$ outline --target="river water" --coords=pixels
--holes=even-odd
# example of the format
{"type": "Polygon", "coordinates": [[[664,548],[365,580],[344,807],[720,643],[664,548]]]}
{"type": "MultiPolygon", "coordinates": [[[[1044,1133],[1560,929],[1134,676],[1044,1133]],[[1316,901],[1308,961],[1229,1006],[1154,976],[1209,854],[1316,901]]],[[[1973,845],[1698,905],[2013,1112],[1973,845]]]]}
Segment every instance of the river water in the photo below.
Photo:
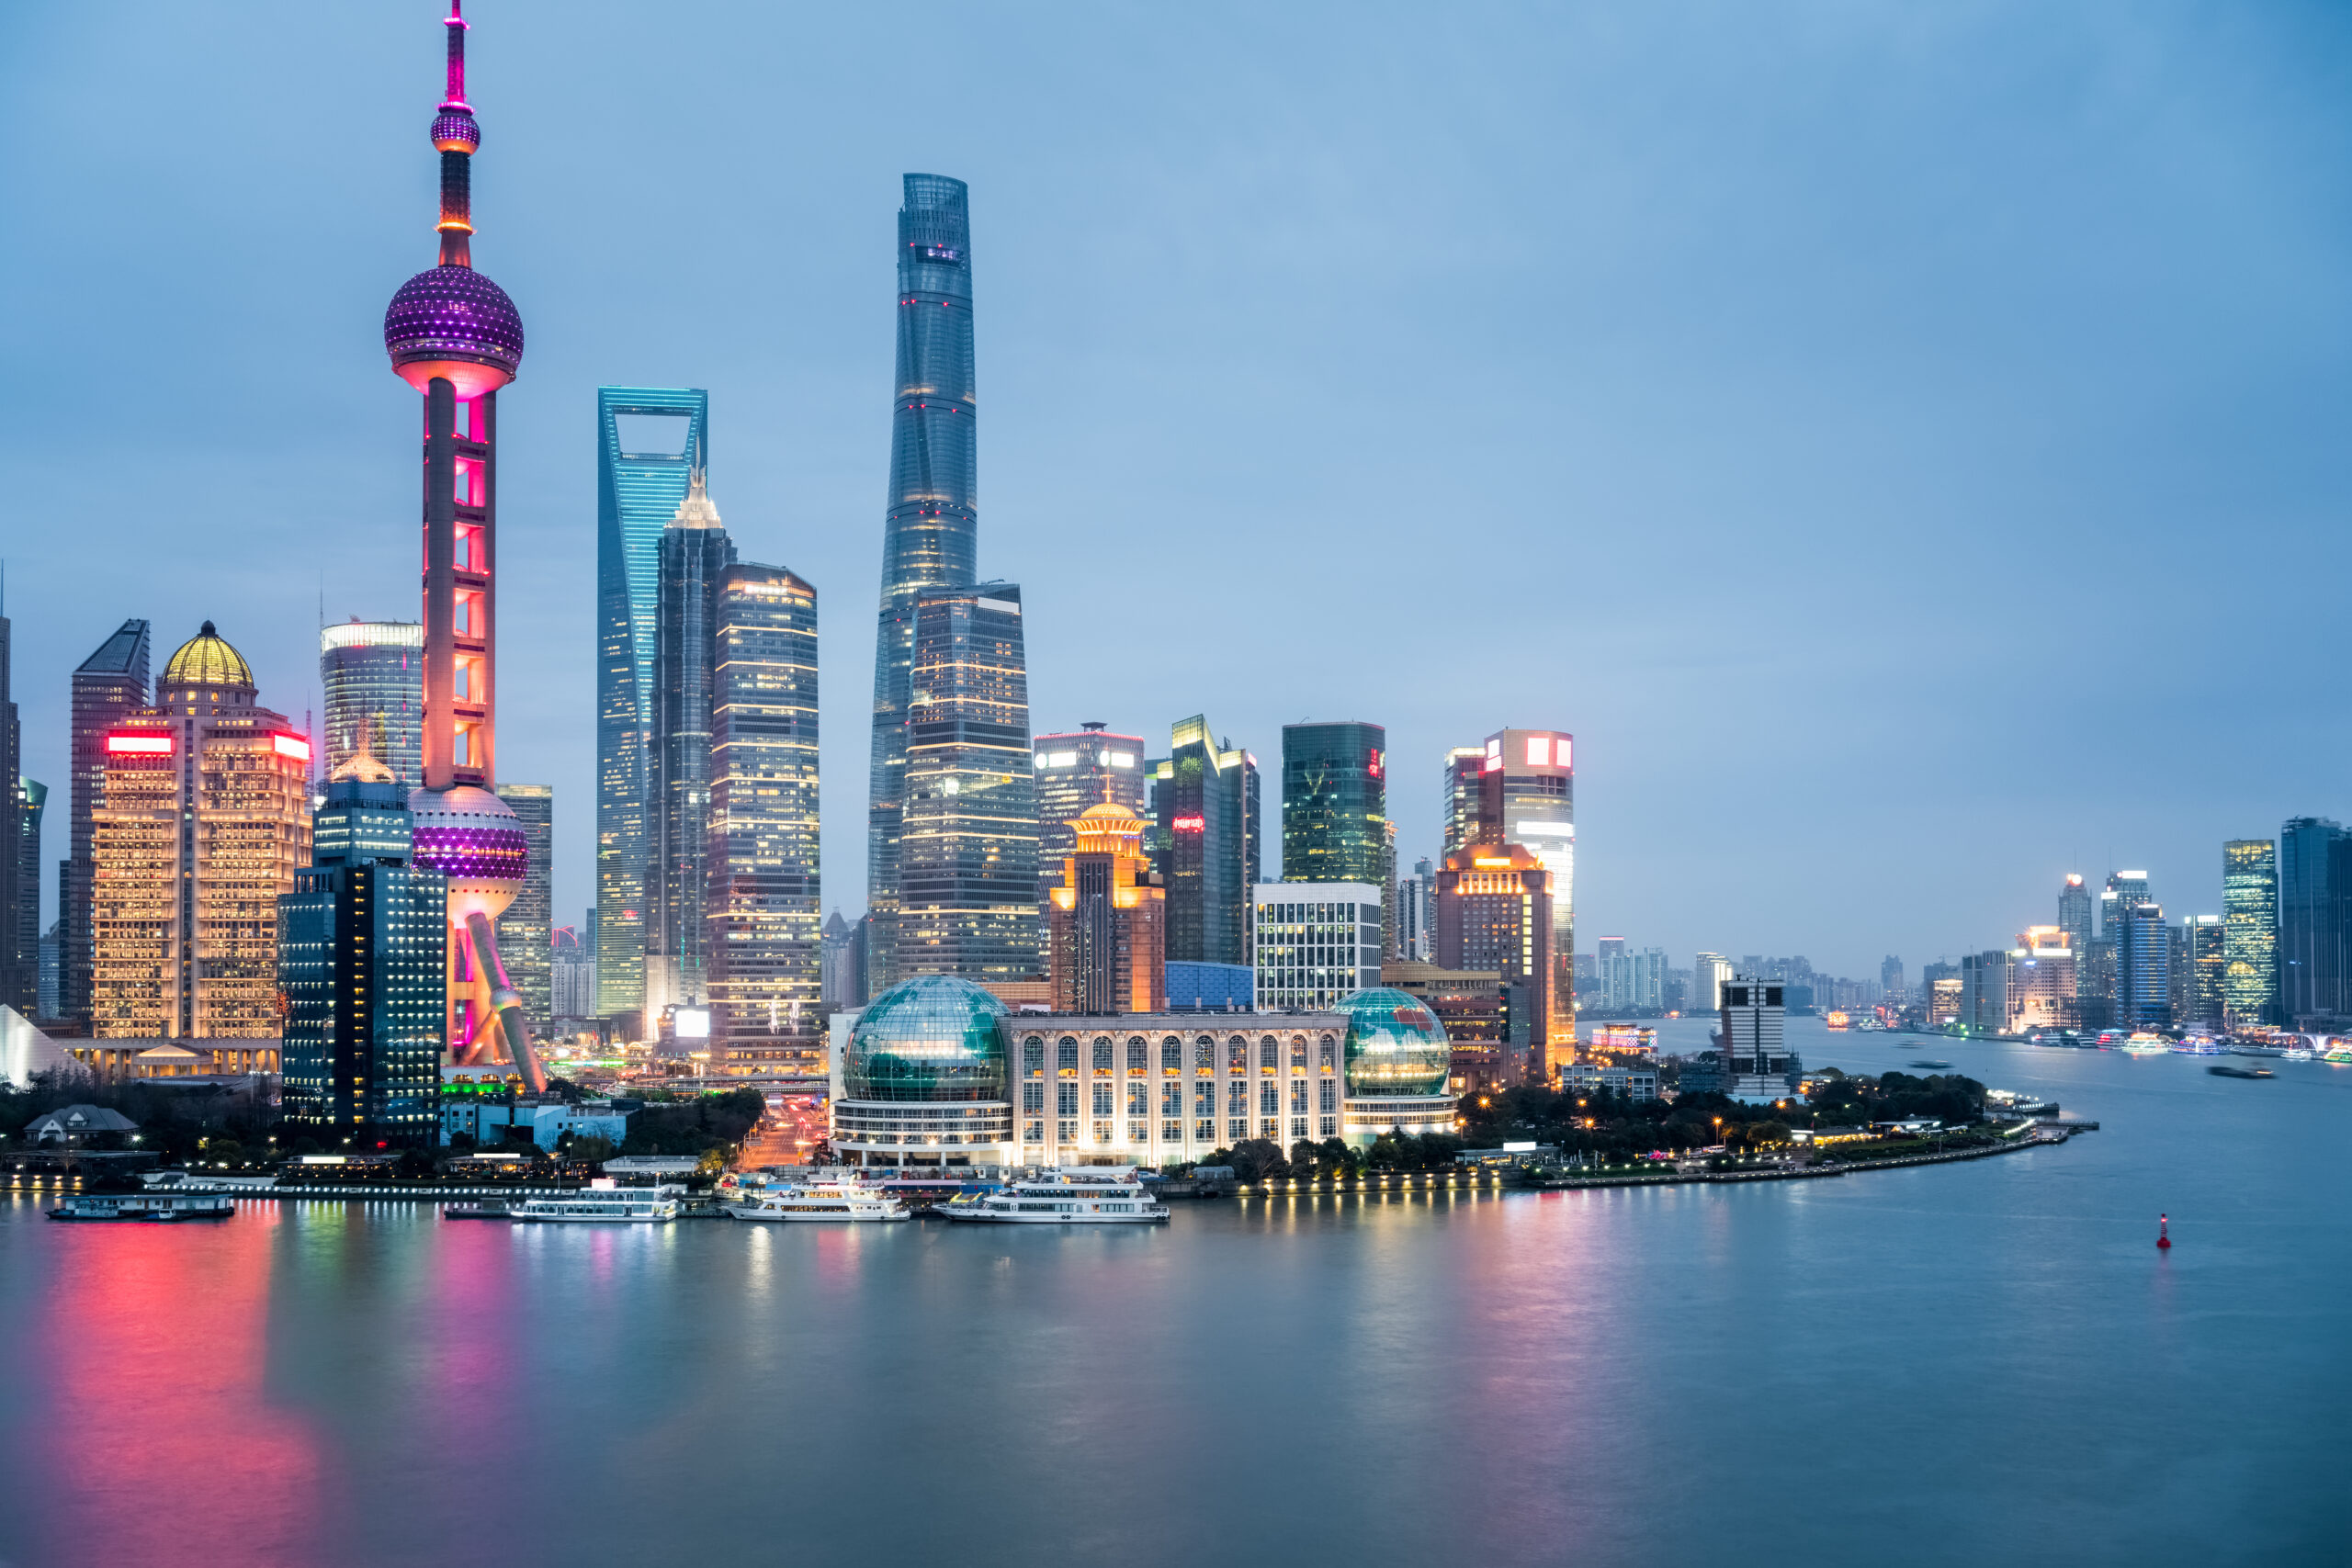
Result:
{"type": "Polygon", "coordinates": [[[428,1206],[255,1203],[215,1227],[66,1226],[0,1203],[0,1562],[17,1564],[1034,1564],[1645,1563],[1734,1556],[1761,1562],[2290,1562],[2352,1560],[2352,1068],[2280,1064],[2274,1082],[2213,1078],[2202,1060],[1824,1032],[1795,1025],[1806,1063],[1869,1071],[1939,1055],[1994,1086],[2045,1092],[2104,1130],[2014,1156],[1819,1181],[1582,1193],[1274,1200],[1182,1206],[1165,1228],[1103,1232],[694,1224],[620,1229],[442,1223],[428,1206]],[[2173,1214],[2175,1250],[2154,1248],[2157,1211],[2173,1214]]]}

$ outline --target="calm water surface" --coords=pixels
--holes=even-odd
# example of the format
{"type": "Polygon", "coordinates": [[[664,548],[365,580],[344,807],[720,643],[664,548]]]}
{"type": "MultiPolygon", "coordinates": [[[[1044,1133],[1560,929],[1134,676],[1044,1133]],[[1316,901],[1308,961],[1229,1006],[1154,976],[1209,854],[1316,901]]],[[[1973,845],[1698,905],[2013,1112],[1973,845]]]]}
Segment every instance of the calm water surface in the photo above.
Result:
{"type": "Polygon", "coordinates": [[[1663,1556],[1825,1562],[2275,1562],[2352,1561],[2350,1069],[2280,1064],[2276,1082],[2218,1080],[2197,1060],[1818,1032],[1802,1040],[1806,1061],[1863,1070],[1939,1055],[1993,1085],[2049,1093],[2105,1127],[2056,1150],[1831,1181],[1604,1193],[1276,1201],[1182,1207],[1161,1230],[1073,1233],[944,1227],[514,1227],[442,1223],[429,1207],[254,1204],[216,1227],[66,1227],[20,1202],[0,1213],[0,1561],[22,1564],[1038,1563],[1652,1563],[1663,1556]],[[2157,1211],[2175,1216],[2176,1250],[2153,1248],[2157,1211]]]}

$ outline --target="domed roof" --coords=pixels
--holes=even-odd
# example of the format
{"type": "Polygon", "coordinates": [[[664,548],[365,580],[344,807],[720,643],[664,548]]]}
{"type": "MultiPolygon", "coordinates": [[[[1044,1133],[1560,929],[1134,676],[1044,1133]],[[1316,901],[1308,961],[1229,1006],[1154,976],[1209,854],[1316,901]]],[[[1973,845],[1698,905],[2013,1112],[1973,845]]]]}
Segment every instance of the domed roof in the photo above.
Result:
{"type": "Polygon", "coordinates": [[[1393,987],[1371,987],[1348,994],[1333,1009],[1350,1018],[1344,1051],[1347,1093],[1351,1098],[1438,1097],[1446,1094],[1451,1049],[1444,1029],[1421,1000],[1393,987]]]}
{"type": "Polygon", "coordinates": [[[512,299],[496,283],[469,266],[439,265],[413,276],[399,288],[387,309],[384,324],[385,345],[396,370],[410,364],[433,361],[462,361],[490,366],[510,379],[517,373],[525,344],[523,326],[512,299]]]}
{"type": "Polygon", "coordinates": [[[885,990],[864,1010],[852,1031],[843,1063],[843,1095],[846,1100],[876,1101],[987,1101],[1006,1098],[1005,1048],[997,1025],[1008,1011],[1003,1002],[978,986],[956,976],[933,975],[913,976],[885,990]]]}
{"type": "Polygon", "coordinates": [[[218,635],[213,622],[204,621],[198,636],[181,646],[167,661],[160,685],[197,685],[254,691],[255,685],[249,664],[235,649],[218,635]]]}

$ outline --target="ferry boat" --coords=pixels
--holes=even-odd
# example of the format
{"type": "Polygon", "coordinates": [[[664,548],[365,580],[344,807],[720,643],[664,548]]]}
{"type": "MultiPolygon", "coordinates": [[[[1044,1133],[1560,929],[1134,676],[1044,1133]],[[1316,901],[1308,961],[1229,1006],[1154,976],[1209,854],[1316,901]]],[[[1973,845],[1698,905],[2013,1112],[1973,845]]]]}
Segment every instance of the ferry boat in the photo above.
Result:
{"type": "Polygon", "coordinates": [[[2295,1062],[2307,1062],[2318,1059],[2316,1053],[2307,1046],[2287,1047],[2281,1054],[2281,1059],[2295,1062]]]}
{"type": "Polygon", "coordinates": [[[1832,1032],[1844,1032],[1849,1029],[1851,1021],[1848,1013],[1841,1010],[1831,1010],[1825,1016],[1825,1028],[1832,1032]]]}
{"type": "Polygon", "coordinates": [[[225,1192],[150,1190],[132,1193],[81,1193],[65,1196],[59,1206],[47,1212],[50,1219],[64,1221],[167,1221],[225,1219],[234,1213],[233,1200],[225,1192]]]}
{"type": "Polygon", "coordinates": [[[741,1189],[738,1200],[722,1205],[729,1215],[738,1220],[793,1223],[821,1222],[890,1222],[909,1219],[910,1212],[902,1202],[877,1188],[847,1178],[800,1182],[776,1181],[741,1189]]]}
{"type": "Polygon", "coordinates": [[[1170,1212],[1146,1190],[1133,1168],[1080,1168],[1014,1179],[1002,1190],[976,1196],[971,1201],[940,1205],[938,1212],[953,1222],[1025,1224],[1131,1224],[1165,1223],[1170,1212]]]}
{"type": "Polygon", "coordinates": [[[2228,1047],[2222,1042],[2208,1036],[2192,1036],[2185,1038],[2173,1046],[2173,1053],[2192,1055],[2219,1055],[2228,1054],[2228,1047]]]}
{"type": "Polygon", "coordinates": [[[2146,1031],[2133,1033],[2120,1043],[2119,1048],[2126,1054],[2140,1055],[2169,1054],[2173,1047],[2159,1035],[2146,1031]]]}
{"type": "Polygon", "coordinates": [[[510,1217],[516,1221],[582,1223],[662,1223],[677,1217],[683,1189],[676,1186],[623,1187],[608,1178],[594,1179],[587,1187],[559,1195],[534,1197],[510,1209],[510,1217]]]}

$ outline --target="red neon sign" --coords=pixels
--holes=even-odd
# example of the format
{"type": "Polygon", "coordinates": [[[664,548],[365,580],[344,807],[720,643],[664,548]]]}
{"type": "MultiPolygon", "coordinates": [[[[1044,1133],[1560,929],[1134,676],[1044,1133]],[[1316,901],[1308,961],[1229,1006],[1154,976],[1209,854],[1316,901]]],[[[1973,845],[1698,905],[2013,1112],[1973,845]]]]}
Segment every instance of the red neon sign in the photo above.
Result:
{"type": "Polygon", "coordinates": [[[145,754],[170,755],[175,748],[174,739],[168,735],[148,734],[120,734],[107,736],[107,748],[109,754],[145,754]]]}
{"type": "Polygon", "coordinates": [[[1204,816],[1177,816],[1172,822],[1173,830],[1186,832],[1204,832],[1205,825],[1204,816]]]}

